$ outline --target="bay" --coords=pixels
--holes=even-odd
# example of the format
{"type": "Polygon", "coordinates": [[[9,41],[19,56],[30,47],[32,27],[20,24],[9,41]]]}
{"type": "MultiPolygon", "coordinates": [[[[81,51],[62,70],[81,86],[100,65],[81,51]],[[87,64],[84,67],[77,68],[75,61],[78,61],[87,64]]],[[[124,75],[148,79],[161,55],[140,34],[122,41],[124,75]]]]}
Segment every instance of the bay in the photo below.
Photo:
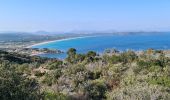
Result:
{"type": "MultiPolygon", "coordinates": [[[[101,35],[89,37],[80,38],[70,39],[66,39],[49,43],[34,46],[31,48],[44,48],[57,49],[61,50],[65,52],[70,48],[74,48],[76,49],[78,53],[86,53],[89,51],[97,51],[95,52],[100,53],[104,52],[104,50],[113,48],[122,51],[129,50],[129,49],[137,51],[138,50],[145,50],[151,48],[155,49],[164,50],[170,49],[170,32],[162,32],[157,33],[153,33],[133,34],[125,34],[107,35],[101,35]]],[[[62,59],[66,57],[66,53],[62,54],[42,54],[39,56],[54,58],[58,58],[62,59]]]]}

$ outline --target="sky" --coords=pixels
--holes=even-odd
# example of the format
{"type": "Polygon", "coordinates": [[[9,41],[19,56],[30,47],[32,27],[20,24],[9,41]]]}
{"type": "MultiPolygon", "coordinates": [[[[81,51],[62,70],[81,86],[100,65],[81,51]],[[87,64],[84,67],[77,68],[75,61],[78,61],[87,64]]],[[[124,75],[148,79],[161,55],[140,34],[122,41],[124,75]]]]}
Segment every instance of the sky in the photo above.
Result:
{"type": "Polygon", "coordinates": [[[80,31],[103,31],[107,30],[118,31],[170,31],[170,0],[0,0],[0,31],[22,31],[26,32],[45,31],[57,32],[80,31]]]}

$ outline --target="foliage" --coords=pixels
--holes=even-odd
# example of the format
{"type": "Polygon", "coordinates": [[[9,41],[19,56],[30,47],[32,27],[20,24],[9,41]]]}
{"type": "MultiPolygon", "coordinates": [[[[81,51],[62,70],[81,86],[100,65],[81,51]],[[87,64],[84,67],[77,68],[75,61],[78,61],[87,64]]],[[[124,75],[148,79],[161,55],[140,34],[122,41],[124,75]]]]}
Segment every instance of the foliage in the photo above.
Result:
{"type": "Polygon", "coordinates": [[[157,85],[161,85],[167,87],[169,87],[170,89],[170,77],[168,76],[161,76],[159,77],[154,77],[150,79],[148,79],[148,82],[151,84],[157,85]]]}
{"type": "Polygon", "coordinates": [[[17,100],[28,100],[32,99],[36,100],[37,98],[37,100],[41,98],[41,96],[39,90],[39,86],[36,80],[32,79],[29,79],[17,73],[16,73],[14,69],[6,69],[6,65],[2,65],[0,68],[0,99],[3,100],[12,100],[10,99],[17,100]]]}
{"type": "Polygon", "coordinates": [[[67,96],[61,93],[55,93],[47,91],[45,91],[44,94],[44,100],[69,100],[67,96]]]}
{"type": "Polygon", "coordinates": [[[56,60],[56,61],[48,63],[46,67],[47,68],[51,70],[54,70],[58,68],[62,67],[63,62],[61,61],[56,60]]]}
{"type": "Polygon", "coordinates": [[[169,100],[170,98],[170,59],[167,54],[162,51],[156,51],[151,49],[146,52],[139,53],[132,51],[119,52],[117,51],[109,51],[103,55],[98,55],[95,51],[90,51],[85,54],[78,54],[76,49],[72,48],[67,51],[68,57],[64,60],[52,59],[48,58],[44,58],[36,56],[31,57],[27,55],[16,54],[0,51],[0,99],[4,100],[13,99],[30,99],[37,100],[35,99],[50,100],[71,100],[69,99],[78,100],[82,99],[85,100],[101,100],[105,99],[110,100],[137,100],[143,99],[146,100],[150,99],[157,100],[161,99],[165,100],[169,100]]]}
{"type": "Polygon", "coordinates": [[[35,76],[40,77],[41,77],[46,73],[44,72],[36,71],[35,74],[35,76]]]}
{"type": "Polygon", "coordinates": [[[76,50],[77,49],[71,48],[67,51],[68,56],[66,60],[71,63],[75,63],[76,50]]]}
{"type": "Polygon", "coordinates": [[[86,88],[87,93],[88,92],[90,100],[91,99],[96,100],[105,99],[106,98],[105,95],[107,88],[106,84],[103,82],[105,81],[95,80],[91,82],[90,82],[88,86],[86,88]]]}

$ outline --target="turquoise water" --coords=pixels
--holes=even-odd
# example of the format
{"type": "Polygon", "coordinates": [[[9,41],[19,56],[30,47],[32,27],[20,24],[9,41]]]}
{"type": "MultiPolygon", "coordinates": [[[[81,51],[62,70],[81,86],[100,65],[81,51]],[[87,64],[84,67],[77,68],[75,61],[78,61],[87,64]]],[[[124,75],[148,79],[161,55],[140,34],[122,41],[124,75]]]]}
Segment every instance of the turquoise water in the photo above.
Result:
{"type": "MultiPolygon", "coordinates": [[[[101,53],[105,50],[110,48],[114,48],[122,51],[130,49],[133,50],[145,50],[149,48],[158,49],[170,49],[170,33],[148,33],[146,34],[140,34],[122,35],[105,35],[93,37],[78,38],[76,39],[66,40],[44,44],[32,47],[35,48],[53,48],[61,50],[65,52],[70,48],[76,48],[78,53],[85,53],[89,51],[90,50],[97,51],[95,52],[101,53]]],[[[42,54],[44,55],[39,55],[41,56],[55,58],[61,58],[61,59],[66,57],[66,54],[42,54]]]]}

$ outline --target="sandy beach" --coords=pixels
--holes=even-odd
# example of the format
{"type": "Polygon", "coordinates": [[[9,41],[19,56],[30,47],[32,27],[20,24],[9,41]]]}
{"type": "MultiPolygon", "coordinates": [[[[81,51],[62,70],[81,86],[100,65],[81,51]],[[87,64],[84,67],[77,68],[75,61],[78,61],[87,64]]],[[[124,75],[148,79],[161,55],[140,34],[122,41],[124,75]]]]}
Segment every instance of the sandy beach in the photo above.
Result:
{"type": "Polygon", "coordinates": [[[26,47],[27,48],[31,48],[35,46],[44,45],[42,44],[47,44],[55,42],[64,41],[76,39],[82,38],[93,37],[97,37],[95,36],[85,36],[81,37],[77,37],[71,38],[60,39],[56,40],[48,41],[43,42],[34,44],[26,47]]]}

